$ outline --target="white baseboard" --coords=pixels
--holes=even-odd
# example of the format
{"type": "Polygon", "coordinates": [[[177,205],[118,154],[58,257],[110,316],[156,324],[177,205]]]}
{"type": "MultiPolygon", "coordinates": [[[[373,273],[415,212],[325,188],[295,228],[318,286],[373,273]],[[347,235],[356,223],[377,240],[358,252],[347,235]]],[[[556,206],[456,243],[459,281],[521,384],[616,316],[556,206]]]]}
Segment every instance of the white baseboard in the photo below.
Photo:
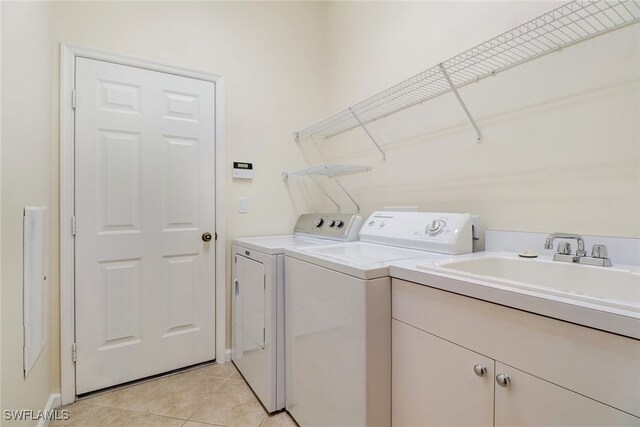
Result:
{"type": "MultiPolygon", "coordinates": [[[[44,409],[44,413],[48,413],[60,407],[61,405],[61,397],[60,393],[52,393],[49,398],[45,408],[44,409]]],[[[38,427],[47,427],[51,421],[47,419],[41,419],[38,423],[38,427]]]]}

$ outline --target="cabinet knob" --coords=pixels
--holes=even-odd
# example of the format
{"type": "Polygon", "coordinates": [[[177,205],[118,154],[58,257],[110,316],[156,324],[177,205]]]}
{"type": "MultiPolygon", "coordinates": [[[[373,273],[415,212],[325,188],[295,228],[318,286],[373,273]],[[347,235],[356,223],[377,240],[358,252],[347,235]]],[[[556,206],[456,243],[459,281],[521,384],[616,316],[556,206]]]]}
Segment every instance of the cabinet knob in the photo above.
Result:
{"type": "Polygon", "coordinates": [[[483,377],[487,372],[487,371],[486,367],[480,364],[476,364],[473,368],[476,375],[480,377],[483,377]]]}
{"type": "Polygon", "coordinates": [[[509,386],[511,381],[508,375],[506,374],[499,374],[497,375],[496,376],[496,381],[500,386],[505,387],[509,386]]]}

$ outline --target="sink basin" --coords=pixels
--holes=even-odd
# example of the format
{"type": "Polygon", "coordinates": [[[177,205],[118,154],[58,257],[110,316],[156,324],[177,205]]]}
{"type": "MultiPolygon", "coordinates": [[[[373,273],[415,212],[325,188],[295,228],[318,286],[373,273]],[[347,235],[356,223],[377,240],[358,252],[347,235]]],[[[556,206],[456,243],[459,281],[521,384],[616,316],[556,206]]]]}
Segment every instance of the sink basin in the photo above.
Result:
{"type": "Polygon", "coordinates": [[[486,255],[462,260],[449,259],[419,266],[419,268],[430,269],[503,286],[563,297],[640,313],[640,273],[632,269],[596,267],[566,263],[542,259],[527,259],[510,256],[486,255]]]}

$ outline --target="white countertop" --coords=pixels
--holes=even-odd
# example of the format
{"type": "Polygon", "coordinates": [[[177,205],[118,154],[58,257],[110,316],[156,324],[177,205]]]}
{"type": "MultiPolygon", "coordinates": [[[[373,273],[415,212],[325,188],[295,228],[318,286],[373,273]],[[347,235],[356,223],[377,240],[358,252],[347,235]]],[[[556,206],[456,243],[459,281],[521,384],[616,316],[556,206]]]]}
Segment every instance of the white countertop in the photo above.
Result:
{"type": "MultiPolygon", "coordinates": [[[[466,255],[408,259],[390,262],[389,275],[392,277],[506,306],[618,334],[640,340],[640,307],[627,310],[623,308],[604,305],[588,299],[566,293],[551,293],[502,285],[485,277],[459,273],[438,266],[448,260],[463,260],[494,256],[517,258],[517,254],[510,252],[480,252],[466,255]]],[[[598,268],[613,268],[640,274],[640,267],[634,266],[615,265],[614,267],[594,267],[598,268]]],[[[553,262],[549,256],[539,256],[538,259],[553,262]]],[[[586,266],[575,266],[580,269],[586,266]]]]}

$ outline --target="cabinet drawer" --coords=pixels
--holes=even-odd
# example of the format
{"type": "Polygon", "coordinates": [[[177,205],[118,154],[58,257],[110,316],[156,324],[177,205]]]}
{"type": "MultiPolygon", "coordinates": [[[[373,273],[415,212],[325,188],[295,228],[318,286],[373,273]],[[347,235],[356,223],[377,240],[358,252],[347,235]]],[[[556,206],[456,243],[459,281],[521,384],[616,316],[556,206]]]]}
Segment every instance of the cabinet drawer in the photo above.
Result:
{"type": "Polygon", "coordinates": [[[392,317],[484,355],[522,369],[535,376],[640,417],[640,341],[541,316],[393,278],[392,295],[392,317]]]}

